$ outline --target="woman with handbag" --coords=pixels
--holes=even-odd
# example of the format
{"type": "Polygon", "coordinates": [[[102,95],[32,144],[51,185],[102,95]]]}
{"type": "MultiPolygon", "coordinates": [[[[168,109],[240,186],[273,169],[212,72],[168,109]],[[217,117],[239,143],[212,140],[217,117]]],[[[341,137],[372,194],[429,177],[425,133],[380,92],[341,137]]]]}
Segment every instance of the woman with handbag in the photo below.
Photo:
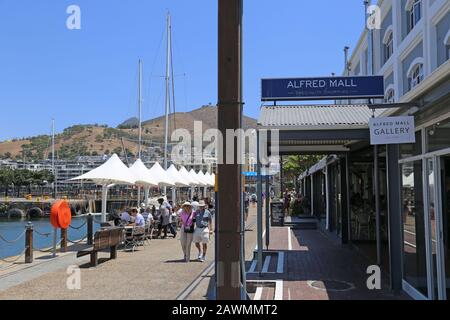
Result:
{"type": "Polygon", "coordinates": [[[185,202],[182,206],[180,215],[181,227],[181,238],[180,236],[181,245],[184,255],[184,261],[188,263],[190,260],[191,247],[193,239],[194,230],[195,224],[195,219],[196,213],[193,211],[191,203],[185,202]]]}

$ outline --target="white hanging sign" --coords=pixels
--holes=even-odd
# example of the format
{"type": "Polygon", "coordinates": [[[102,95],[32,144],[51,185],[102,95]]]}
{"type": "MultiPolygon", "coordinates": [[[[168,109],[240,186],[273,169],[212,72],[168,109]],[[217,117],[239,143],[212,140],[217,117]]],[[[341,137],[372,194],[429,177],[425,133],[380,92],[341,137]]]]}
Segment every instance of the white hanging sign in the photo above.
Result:
{"type": "Polygon", "coordinates": [[[415,135],[415,126],[414,117],[410,116],[401,116],[399,117],[395,117],[373,118],[369,121],[370,135],[371,141],[371,145],[396,144],[403,144],[414,143],[416,142],[415,135]]]}

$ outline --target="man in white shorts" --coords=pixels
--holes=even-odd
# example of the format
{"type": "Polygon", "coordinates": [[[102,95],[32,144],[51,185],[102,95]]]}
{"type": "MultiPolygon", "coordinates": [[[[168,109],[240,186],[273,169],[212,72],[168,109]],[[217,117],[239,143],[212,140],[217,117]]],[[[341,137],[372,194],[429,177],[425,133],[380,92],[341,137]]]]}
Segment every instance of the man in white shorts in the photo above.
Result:
{"type": "Polygon", "coordinates": [[[206,204],[204,201],[200,201],[198,207],[195,218],[196,222],[196,227],[194,233],[194,242],[199,252],[198,259],[200,262],[204,262],[206,257],[207,247],[210,240],[210,236],[213,232],[212,231],[212,223],[211,214],[206,208],[206,204]]]}

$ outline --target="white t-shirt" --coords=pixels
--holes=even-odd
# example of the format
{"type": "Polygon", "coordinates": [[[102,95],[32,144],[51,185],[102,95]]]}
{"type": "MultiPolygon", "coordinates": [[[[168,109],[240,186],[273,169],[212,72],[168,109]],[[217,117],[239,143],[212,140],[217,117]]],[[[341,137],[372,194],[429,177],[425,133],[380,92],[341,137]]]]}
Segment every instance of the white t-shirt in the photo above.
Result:
{"type": "Polygon", "coordinates": [[[136,216],[135,221],[135,225],[141,227],[145,227],[145,220],[143,216],[141,215],[143,214],[138,213],[136,216]]]}
{"type": "Polygon", "coordinates": [[[131,221],[131,217],[128,212],[124,211],[126,212],[121,213],[120,217],[122,221],[125,221],[129,223],[131,221]]]}

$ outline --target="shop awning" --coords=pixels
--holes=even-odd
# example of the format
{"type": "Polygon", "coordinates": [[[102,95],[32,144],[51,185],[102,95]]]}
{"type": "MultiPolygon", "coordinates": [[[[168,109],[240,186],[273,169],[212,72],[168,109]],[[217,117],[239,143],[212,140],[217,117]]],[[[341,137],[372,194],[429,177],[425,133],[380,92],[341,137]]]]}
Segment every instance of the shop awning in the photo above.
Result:
{"type": "MultiPolygon", "coordinates": [[[[369,121],[373,114],[373,112],[368,105],[293,105],[288,106],[266,106],[262,107],[260,117],[258,123],[258,129],[263,130],[279,130],[279,135],[280,143],[279,150],[281,155],[298,154],[324,153],[325,154],[344,153],[351,150],[351,145],[360,141],[370,141],[370,136],[368,125],[369,121]]],[[[379,116],[386,110],[382,109],[375,109],[375,117],[379,116]]]]}

